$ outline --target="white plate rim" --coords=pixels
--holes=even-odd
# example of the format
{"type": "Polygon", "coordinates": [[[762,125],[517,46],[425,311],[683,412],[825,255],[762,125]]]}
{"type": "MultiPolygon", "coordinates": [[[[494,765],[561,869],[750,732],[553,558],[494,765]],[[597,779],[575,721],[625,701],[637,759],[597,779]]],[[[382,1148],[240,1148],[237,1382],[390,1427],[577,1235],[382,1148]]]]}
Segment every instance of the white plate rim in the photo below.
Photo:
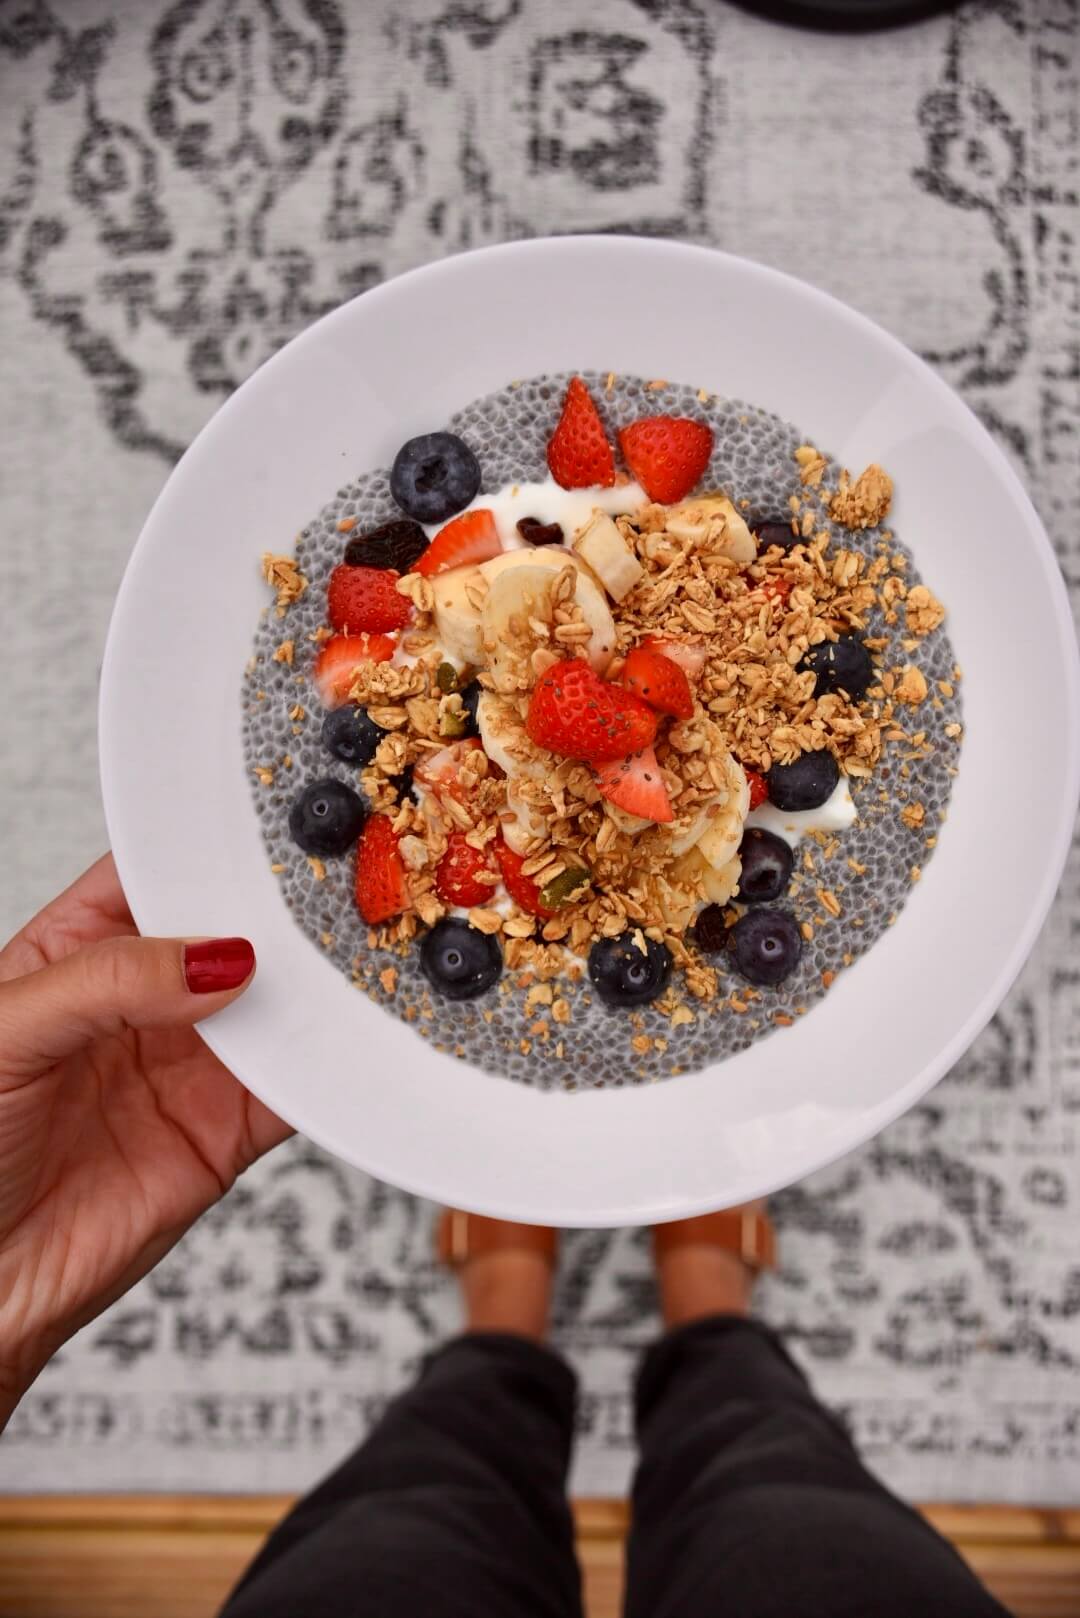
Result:
{"type": "MultiPolygon", "coordinates": [[[[891,350],[895,361],[966,417],[968,429],[1026,519],[1050,601],[1061,658],[1062,695],[1073,745],[1062,756],[1060,805],[1038,892],[1028,904],[1008,956],[971,1011],[932,1061],[883,1101],[862,1114],[858,1133],[823,1153],[807,1152],[797,1177],[817,1171],[872,1136],[918,1101],[963,1054],[994,1014],[1024,965],[1051,905],[1067,858],[1080,782],[1080,670],[1066,588],[1048,538],[1021,481],[982,424],[940,376],[885,329],[831,295],[777,269],[715,249],[663,240],[634,238],[632,251],[661,258],[684,255],[707,258],[714,266],[751,267],[757,275],[831,311],[868,340],[891,350]]],[[[122,883],[138,925],[153,908],[133,847],[122,847],[113,832],[122,791],[123,761],[117,754],[113,730],[121,673],[121,626],[128,611],[140,559],[165,494],[222,425],[242,409],[254,389],[268,389],[291,352],[324,336],[362,300],[372,314],[381,300],[438,277],[448,265],[461,266],[471,260],[506,261],[558,247],[563,252],[609,251],[622,237],[581,235],[498,244],[418,267],[363,294],[320,318],[271,358],[226,401],[189,447],[153,508],[133,552],[114,607],[102,669],[99,710],[102,787],[106,819],[122,883]]],[[[692,1214],[717,1205],[717,1197],[693,1197],[674,1206],[669,1196],[606,1207],[569,1197],[562,1207],[516,1199],[510,1203],[474,1198],[454,1175],[415,1175],[366,1148],[344,1154],[369,1172],[418,1194],[462,1202],[493,1214],[573,1226],[641,1224],[692,1214]]],[[[261,1087],[232,1050],[227,1013],[201,1026],[206,1043],[258,1094],[261,1087]]],[[[761,1172],[726,1184],[722,1200],[729,1203],[767,1194],[793,1178],[787,1167],[776,1175],[761,1172]]],[[[342,1156],[341,1143],[300,1115],[304,1110],[275,1102],[279,1113],[328,1150],[342,1156]]],[[[595,1092],[568,1097],[544,1096],[544,1102],[591,1108],[611,1093],[595,1092]]],[[[616,1093],[630,1096],[643,1093],[632,1088],[616,1093]]]]}

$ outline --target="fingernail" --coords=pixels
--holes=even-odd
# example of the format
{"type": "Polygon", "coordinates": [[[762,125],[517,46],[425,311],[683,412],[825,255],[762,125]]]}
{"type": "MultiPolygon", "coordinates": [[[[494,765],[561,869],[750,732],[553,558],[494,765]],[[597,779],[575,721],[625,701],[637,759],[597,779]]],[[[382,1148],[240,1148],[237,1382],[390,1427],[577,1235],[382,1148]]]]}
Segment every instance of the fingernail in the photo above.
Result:
{"type": "Polygon", "coordinates": [[[184,952],[184,972],[188,990],[194,994],[221,992],[237,988],[250,976],[255,964],[255,953],[252,945],[246,938],[213,939],[186,945],[184,952]]]}

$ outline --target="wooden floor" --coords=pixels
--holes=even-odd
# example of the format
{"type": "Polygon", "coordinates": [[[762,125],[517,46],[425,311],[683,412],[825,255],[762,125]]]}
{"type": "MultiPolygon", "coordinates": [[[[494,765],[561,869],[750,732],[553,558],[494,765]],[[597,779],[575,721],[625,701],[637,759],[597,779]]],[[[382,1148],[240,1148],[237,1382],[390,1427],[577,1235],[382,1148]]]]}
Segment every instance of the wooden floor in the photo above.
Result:
{"type": "MultiPolygon", "coordinates": [[[[230,1587],[289,1503],[285,1497],[48,1496],[0,1498],[0,1618],[212,1618],[230,1587]]],[[[928,1518],[953,1541],[1003,1603],[1020,1618],[1080,1618],[1080,1511],[1044,1511],[1025,1507],[925,1507],[928,1518]]],[[[615,1618],[620,1610],[626,1507],[622,1501],[579,1501],[576,1515],[589,1618],[615,1618]]]]}

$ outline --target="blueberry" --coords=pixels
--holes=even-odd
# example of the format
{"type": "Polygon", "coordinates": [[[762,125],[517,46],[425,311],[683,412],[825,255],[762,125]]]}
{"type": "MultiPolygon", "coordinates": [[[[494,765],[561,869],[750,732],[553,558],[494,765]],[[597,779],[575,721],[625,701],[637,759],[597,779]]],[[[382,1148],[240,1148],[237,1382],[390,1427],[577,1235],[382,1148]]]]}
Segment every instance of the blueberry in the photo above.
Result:
{"type": "Polygon", "coordinates": [[[415,804],[419,804],[419,799],[413,784],[414,766],[410,763],[399,775],[389,778],[389,783],[395,790],[399,803],[403,803],[407,800],[415,804]]]}
{"type": "Polygon", "coordinates": [[[425,935],[420,947],[421,967],[433,987],[445,997],[452,1000],[471,999],[483,993],[496,983],[502,972],[502,953],[495,939],[457,918],[444,918],[425,935]]]}
{"type": "Polygon", "coordinates": [[[870,655],[861,641],[855,635],[845,635],[835,642],[827,642],[811,647],[798,666],[799,671],[813,670],[817,676],[814,691],[815,697],[838,691],[844,691],[851,700],[859,700],[874,681],[875,671],[870,655]]]}
{"type": "Polygon", "coordinates": [[[428,547],[429,540],[419,523],[409,518],[392,519],[365,534],[352,538],[345,549],[344,561],[347,565],[391,569],[403,574],[409,571],[428,547]]]}
{"type": "Polygon", "coordinates": [[[706,953],[717,953],[727,947],[729,930],[725,917],[724,907],[714,903],[706,906],[700,911],[696,919],[693,930],[694,941],[699,949],[706,953]]]}
{"type": "Polygon", "coordinates": [[[437,432],[410,439],[398,452],[391,469],[390,487],[393,498],[405,513],[419,522],[433,524],[442,522],[469,504],[479,490],[482,473],[476,456],[460,438],[448,432],[437,432]]]}
{"type": "Polygon", "coordinates": [[[352,788],[334,779],[324,779],[310,784],[301,791],[290,809],[289,826],[291,837],[306,853],[323,856],[341,855],[356,841],[367,815],[363,801],[352,788]]]}
{"type": "Polygon", "coordinates": [[[640,931],[632,931],[613,939],[600,939],[591,948],[588,963],[589,974],[601,1000],[611,1007],[632,1007],[650,1002],[664,989],[671,975],[672,957],[666,945],[645,937],[640,931]],[[644,939],[645,953],[637,946],[644,939]]]}
{"type": "Polygon", "coordinates": [[[800,754],[791,765],[774,764],[767,775],[769,800],[782,811],[796,811],[816,808],[828,799],[838,784],[840,773],[835,759],[826,749],[800,754]]]}
{"type": "Polygon", "coordinates": [[[790,518],[779,517],[750,522],[762,550],[766,550],[771,546],[776,546],[785,551],[802,542],[801,537],[793,531],[790,518]]]}
{"type": "Polygon", "coordinates": [[[380,741],[386,732],[372,720],[364,709],[349,705],[330,711],[324,719],[321,732],[323,744],[333,756],[350,765],[361,767],[370,762],[380,741]]]}
{"type": "Polygon", "coordinates": [[[731,931],[731,946],[737,968],[753,984],[772,987],[784,980],[796,969],[801,957],[803,940],[797,923],[789,912],[777,909],[754,909],[746,912],[731,931]]]}
{"type": "Polygon", "coordinates": [[[742,868],[738,890],[738,898],[745,904],[774,901],[786,891],[793,870],[794,858],[792,849],[784,839],[760,827],[748,827],[745,832],[739,852],[742,868]]]}
{"type": "Polygon", "coordinates": [[[479,736],[478,716],[478,704],[481,694],[482,688],[477,680],[473,680],[461,690],[462,708],[468,719],[467,727],[463,734],[468,737],[479,736]]]}

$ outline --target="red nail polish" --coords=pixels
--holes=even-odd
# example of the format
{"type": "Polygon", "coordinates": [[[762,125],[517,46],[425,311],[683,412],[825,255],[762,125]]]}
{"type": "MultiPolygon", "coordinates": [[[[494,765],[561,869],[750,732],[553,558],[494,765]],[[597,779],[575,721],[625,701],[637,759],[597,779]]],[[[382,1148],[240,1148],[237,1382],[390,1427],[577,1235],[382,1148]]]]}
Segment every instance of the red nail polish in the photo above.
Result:
{"type": "Polygon", "coordinates": [[[188,990],[194,994],[221,992],[235,989],[247,980],[254,968],[255,954],[252,944],[246,939],[237,937],[203,941],[186,945],[184,952],[184,972],[188,990]]]}

